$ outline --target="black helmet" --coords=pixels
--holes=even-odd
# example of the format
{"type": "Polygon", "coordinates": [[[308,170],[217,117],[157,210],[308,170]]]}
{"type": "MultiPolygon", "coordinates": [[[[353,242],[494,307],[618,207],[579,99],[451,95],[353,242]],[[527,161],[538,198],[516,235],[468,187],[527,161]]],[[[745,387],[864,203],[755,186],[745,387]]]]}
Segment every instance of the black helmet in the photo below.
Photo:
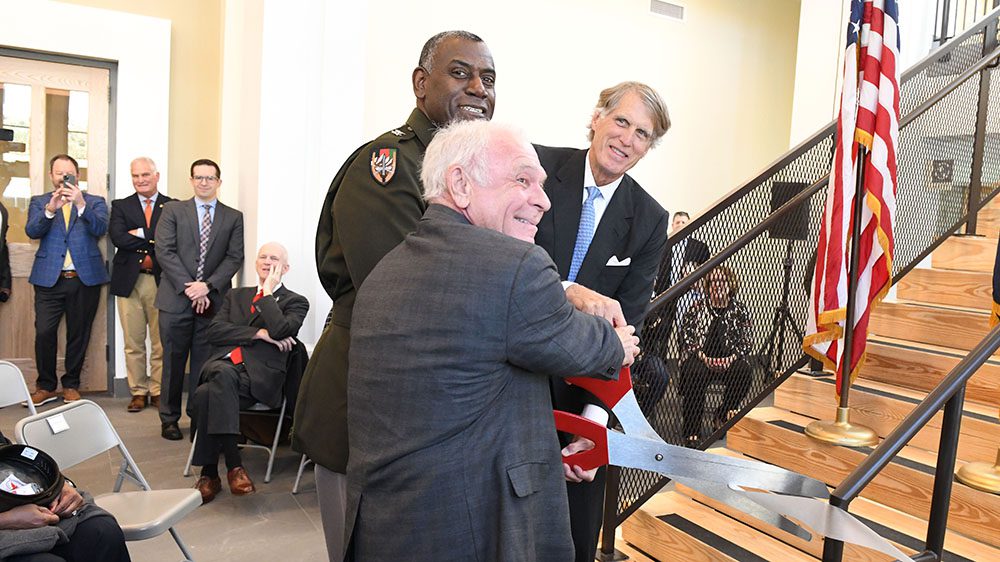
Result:
{"type": "Polygon", "coordinates": [[[0,512],[5,512],[20,505],[35,504],[47,507],[58,498],[64,485],[64,479],[54,459],[47,454],[35,448],[20,444],[0,445],[0,512]],[[14,489],[23,490],[29,488],[30,493],[14,493],[14,489]]]}

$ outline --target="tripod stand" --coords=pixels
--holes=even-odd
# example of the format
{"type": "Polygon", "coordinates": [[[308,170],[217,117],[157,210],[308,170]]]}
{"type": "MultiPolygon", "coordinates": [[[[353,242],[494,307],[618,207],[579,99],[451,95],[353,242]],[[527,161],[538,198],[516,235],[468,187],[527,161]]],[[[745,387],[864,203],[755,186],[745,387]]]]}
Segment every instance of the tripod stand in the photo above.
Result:
{"type": "Polygon", "coordinates": [[[771,330],[763,342],[756,355],[768,375],[773,375],[777,367],[782,364],[787,330],[791,329],[800,342],[804,335],[790,314],[789,305],[791,274],[793,262],[792,253],[794,240],[786,239],[786,252],[783,264],[783,279],[781,299],[775,309],[773,317],[771,330]]]}

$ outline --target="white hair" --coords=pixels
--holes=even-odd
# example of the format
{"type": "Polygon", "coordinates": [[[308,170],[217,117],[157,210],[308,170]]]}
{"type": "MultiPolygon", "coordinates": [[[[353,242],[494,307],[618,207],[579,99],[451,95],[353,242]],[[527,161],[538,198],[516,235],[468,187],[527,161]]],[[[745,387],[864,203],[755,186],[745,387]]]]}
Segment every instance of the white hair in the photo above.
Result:
{"type": "Polygon", "coordinates": [[[149,165],[154,173],[158,171],[156,164],[150,157],[141,156],[136,158],[131,161],[130,166],[138,162],[143,162],[149,165]]]}
{"type": "Polygon", "coordinates": [[[442,197],[447,190],[446,176],[450,168],[457,166],[478,186],[484,186],[488,182],[489,151],[490,143],[499,137],[506,136],[515,142],[531,147],[522,130],[512,125],[491,121],[474,120],[456,122],[438,131],[428,147],[423,160],[420,177],[424,187],[424,198],[429,201],[442,197]]]}

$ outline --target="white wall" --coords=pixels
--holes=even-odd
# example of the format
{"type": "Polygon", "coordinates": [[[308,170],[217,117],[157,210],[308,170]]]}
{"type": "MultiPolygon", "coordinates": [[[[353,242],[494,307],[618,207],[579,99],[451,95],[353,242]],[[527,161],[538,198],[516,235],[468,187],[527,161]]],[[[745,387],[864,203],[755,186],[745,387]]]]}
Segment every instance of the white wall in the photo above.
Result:
{"type": "MultiPolygon", "coordinates": [[[[117,121],[114,133],[116,145],[115,166],[111,171],[114,198],[132,194],[129,163],[137,155],[148,155],[160,164],[161,177],[160,185],[164,192],[169,184],[167,172],[170,58],[170,22],[166,20],[44,0],[0,0],[0,13],[4,14],[0,44],[12,47],[118,61],[117,121]],[[78,31],[73,33],[54,32],[64,28],[78,31]]],[[[125,378],[124,349],[120,324],[116,315],[114,347],[117,378],[125,378]]]]}

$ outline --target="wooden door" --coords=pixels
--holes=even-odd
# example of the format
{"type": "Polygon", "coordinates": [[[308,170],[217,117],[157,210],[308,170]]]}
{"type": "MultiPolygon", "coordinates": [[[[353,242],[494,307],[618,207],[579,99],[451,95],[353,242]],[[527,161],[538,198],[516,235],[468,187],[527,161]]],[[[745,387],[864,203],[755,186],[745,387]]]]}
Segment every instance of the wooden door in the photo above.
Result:
{"type": "MultiPolygon", "coordinates": [[[[0,121],[3,127],[14,130],[14,142],[0,141],[0,194],[9,214],[8,242],[13,280],[12,294],[9,301],[0,305],[0,358],[12,361],[22,369],[29,386],[33,390],[37,375],[34,357],[34,293],[28,279],[38,242],[28,239],[24,231],[30,197],[52,190],[48,172],[48,160],[56,154],[69,153],[80,165],[80,185],[93,195],[108,197],[109,70],[105,69],[5,57],[0,57],[0,121]]],[[[81,377],[81,391],[106,391],[108,387],[108,361],[106,348],[109,337],[107,291],[104,287],[81,377]]],[[[56,376],[64,374],[65,324],[64,320],[60,329],[56,376]]],[[[105,238],[100,245],[107,259],[107,244],[105,238]]]]}

